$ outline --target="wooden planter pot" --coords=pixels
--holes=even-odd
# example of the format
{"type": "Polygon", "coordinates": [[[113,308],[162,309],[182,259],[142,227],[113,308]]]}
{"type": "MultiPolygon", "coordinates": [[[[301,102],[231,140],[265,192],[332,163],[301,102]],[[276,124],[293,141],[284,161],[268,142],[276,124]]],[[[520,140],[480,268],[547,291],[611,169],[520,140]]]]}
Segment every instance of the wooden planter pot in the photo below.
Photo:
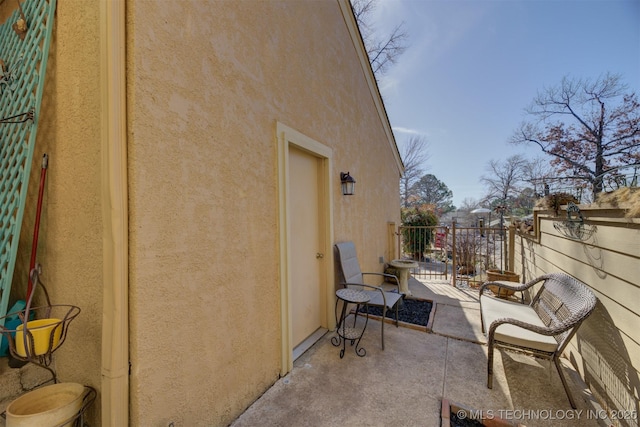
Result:
{"type": "MultiPolygon", "coordinates": [[[[487,270],[487,281],[506,281],[519,283],[520,280],[520,276],[514,272],[510,271],[491,270],[487,270]]],[[[513,295],[515,292],[511,290],[500,289],[500,293],[498,293],[499,289],[497,286],[490,285],[489,288],[491,291],[499,297],[507,297],[513,295]]]]}

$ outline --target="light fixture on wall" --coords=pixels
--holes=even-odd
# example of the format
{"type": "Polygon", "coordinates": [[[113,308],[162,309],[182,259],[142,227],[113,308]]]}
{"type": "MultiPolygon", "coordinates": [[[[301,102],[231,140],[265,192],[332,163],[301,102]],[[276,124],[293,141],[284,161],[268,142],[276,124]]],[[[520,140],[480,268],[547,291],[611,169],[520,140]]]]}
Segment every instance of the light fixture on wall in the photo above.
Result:
{"type": "Polygon", "coordinates": [[[342,193],[344,195],[352,195],[354,194],[354,190],[355,184],[356,182],[354,178],[350,176],[350,172],[346,172],[346,173],[341,172],[340,174],[342,193]]]}

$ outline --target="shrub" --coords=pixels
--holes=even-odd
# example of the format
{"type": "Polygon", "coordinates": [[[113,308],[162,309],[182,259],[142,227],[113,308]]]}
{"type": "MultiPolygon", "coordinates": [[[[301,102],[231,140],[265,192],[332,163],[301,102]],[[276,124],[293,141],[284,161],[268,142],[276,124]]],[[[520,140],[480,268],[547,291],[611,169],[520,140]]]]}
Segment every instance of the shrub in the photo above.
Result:
{"type": "MultiPolygon", "coordinates": [[[[430,228],[419,229],[405,228],[402,231],[402,246],[405,253],[411,254],[414,259],[421,260],[426,248],[430,247],[433,236],[434,229],[430,228]]],[[[426,207],[422,206],[418,207],[402,208],[401,213],[402,225],[406,227],[424,227],[437,225],[438,219],[433,210],[426,207]]]]}

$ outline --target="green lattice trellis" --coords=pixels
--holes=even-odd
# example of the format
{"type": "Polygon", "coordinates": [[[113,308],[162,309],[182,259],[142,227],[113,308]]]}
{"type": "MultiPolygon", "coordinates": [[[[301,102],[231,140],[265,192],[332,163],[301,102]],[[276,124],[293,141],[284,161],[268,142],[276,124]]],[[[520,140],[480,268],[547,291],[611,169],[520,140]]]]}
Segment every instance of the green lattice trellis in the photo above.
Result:
{"type": "Polygon", "coordinates": [[[0,155],[0,326],[3,326],[7,308],[17,252],[35,143],[47,61],[53,25],[56,0],[26,0],[0,28],[0,58],[3,62],[3,66],[0,70],[0,134],[1,138],[0,155]],[[28,28],[23,40],[12,27],[21,17],[21,11],[25,19],[28,28]]]}

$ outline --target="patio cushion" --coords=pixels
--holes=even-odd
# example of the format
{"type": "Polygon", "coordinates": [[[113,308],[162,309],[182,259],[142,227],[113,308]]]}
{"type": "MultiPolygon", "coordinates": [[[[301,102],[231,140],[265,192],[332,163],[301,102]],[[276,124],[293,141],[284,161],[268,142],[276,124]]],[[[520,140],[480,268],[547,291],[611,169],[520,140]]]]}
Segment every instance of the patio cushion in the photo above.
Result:
{"type": "MultiPolygon", "coordinates": [[[[483,295],[482,298],[482,318],[484,326],[484,330],[488,333],[491,323],[498,319],[505,318],[513,318],[540,327],[545,327],[545,325],[532,307],[519,303],[483,295]]],[[[495,339],[502,342],[522,347],[531,348],[546,352],[553,353],[559,344],[553,336],[542,335],[537,333],[512,324],[503,324],[497,327],[495,334],[495,339]]]]}

